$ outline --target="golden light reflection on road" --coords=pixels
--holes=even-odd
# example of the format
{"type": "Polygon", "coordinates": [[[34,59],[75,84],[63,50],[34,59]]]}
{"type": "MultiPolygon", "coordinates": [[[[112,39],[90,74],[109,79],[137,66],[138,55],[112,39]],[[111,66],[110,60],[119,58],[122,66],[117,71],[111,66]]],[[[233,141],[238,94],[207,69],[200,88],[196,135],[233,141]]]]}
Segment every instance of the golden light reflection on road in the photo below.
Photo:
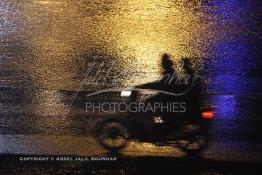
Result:
{"type": "MultiPolygon", "coordinates": [[[[76,89],[82,80],[76,78],[79,74],[78,70],[85,69],[85,62],[89,61],[84,55],[97,54],[95,52],[104,53],[116,61],[118,70],[130,70],[136,72],[152,73],[148,76],[142,77],[131,76],[127,75],[123,80],[122,84],[137,84],[142,82],[155,80],[158,75],[159,69],[159,55],[164,52],[170,53],[176,61],[182,57],[188,56],[201,57],[205,57],[205,46],[208,39],[205,35],[210,25],[204,21],[205,14],[200,1],[189,2],[185,0],[174,2],[166,0],[158,0],[154,1],[146,0],[141,1],[135,0],[127,0],[119,2],[111,1],[98,1],[87,2],[82,0],[78,0],[73,3],[67,0],[51,1],[38,1],[34,0],[35,3],[24,3],[25,16],[28,24],[25,31],[30,39],[26,44],[32,49],[32,66],[28,67],[29,74],[31,74],[36,85],[51,88],[72,89],[76,89]]],[[[196,60],[196,64],[200,64],[201,60],[196,60]]]]}
{"type": "Polygon", "coordinates": [[[175,157],[182,157],[186,156],[186,153],[180,150],[179,148],[170,146],[158,146],[154,144],[150,143],[144,143],[132,141],[132,142],[129,143],[127,148],[121,153],[124,155],[128,155],[132,154],[132,156],[159,156],[172,155],[175,157]]]}
{"type": "MultiPolygon", "coordinates": [[[[146,0],[142,1],[132,0],[134,1],[129,1],[130,9],[125,13],[121,15],[112,17],[112,21],[114,21],[113,30],[116,35],[117,48],[116,50],[122,52],[119,54],[126,58],[127,65],[129,66],[123,69],[137,70],[141,70],[147,73],[153,72],[157,73],[159,70],[160,53],[169,52],[177,62],[181,57],[198,57],[200,58],[205,57],[204,45],[207,38],[205,34],[208,29],[209,25],[203,21],[204,13],[200,6],[193,6],[185,1],[173,2],[166,0],[158,0],[154,1],[146,0]]],[[[148,77],[137,77],[133,76],[126,79],[126,84],[133,82],[137,84],[142,81],[148,81],[148,77]]],[[[150,77],[152,82],[157,77],[156,73],[154,76],[150,77]]],[[[200,64],[202,60],[195,60],[200,64]]]]}

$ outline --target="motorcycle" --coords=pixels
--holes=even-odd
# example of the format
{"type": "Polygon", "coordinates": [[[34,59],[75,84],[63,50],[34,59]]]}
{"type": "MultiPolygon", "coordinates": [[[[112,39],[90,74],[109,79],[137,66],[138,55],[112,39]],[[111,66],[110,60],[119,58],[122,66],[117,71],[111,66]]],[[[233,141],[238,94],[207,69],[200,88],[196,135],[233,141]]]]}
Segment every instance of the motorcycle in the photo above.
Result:
{"type": "MultiPolygon", "coordinates": [[[[212,105],[205,105],[193,112],[178,114],[173,114],[167,117],[162,112],[150,112],[132,111],[106,113],[102,114],[102,120],[96,124],[96,134],[99,144],[110,152],[117,152],[125,148],[130,140],[136,140],[142,142],[148,142],[160,146],[172,146],[177,147],[189,154],[197,154],[206,148],[210,139],[209,128],[214,117],[214,109],[212,105]]],[[[128,89],[122,90],[120,96],[122,97],[126,104],[132,104],[137,98],[141,92],[136,89],[128,89]]]]}

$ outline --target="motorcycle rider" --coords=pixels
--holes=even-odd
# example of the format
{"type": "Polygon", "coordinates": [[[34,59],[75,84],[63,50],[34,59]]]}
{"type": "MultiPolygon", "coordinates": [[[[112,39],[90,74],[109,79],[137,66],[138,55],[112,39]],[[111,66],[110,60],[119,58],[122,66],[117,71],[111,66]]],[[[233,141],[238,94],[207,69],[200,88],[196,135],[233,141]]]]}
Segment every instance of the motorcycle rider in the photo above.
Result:
{"type": "MultiPolygon", "coordinates": [[[[191,115],[197,110],[199,110],[202,101],[201,94],[201,84],[200,78],[195,76],[195,72],[189,59],[190,58],[182,58],[182,61],[181,61],[184,72],[184,77],[178,76],[173,66],[174,64],[170,57],[170,54],[164,53],[161,58],[162,76],[160,80],[154,82],[148,83],[142,85],[136,86],[137,88],[146,89],[160,90],[161,91],[170,92],[174,94],[179,94],[177,95],[172,95],[163,93],[159,93],[156,95],[146,100],[146,103],[152,104],[157,103],[166,104],[174,102],[186,102],[186,114],[191,115]]],[[[174,112],[164,112],[154,111],[154,115],[155,114],[162,116],[167,123],[172,121],[176,119],[174,115],[178,116],[184,116],[182,112],[181,114],[178,113],[174,114],[174,112]]],[[[147,121],[149,130],[153,126],[147,121]]],[[[152,116],[152,111],[151,114],[152,116]]]]}
{"type": "Polygon", "coordinates": [[[173,91],[175,87],[176,86],[174,86],[177,80],[177,76],[178,77],[175,70],[173,66],[174,63],[173,62],[170,58],[169,54],[165,53],[164,53],[161,58],[162,76],[163,77],[159,80],[154,82],[148,83],[141,85],[136,86],[137,88],[146,89],[164,90],[169,91],[173,91]]]}

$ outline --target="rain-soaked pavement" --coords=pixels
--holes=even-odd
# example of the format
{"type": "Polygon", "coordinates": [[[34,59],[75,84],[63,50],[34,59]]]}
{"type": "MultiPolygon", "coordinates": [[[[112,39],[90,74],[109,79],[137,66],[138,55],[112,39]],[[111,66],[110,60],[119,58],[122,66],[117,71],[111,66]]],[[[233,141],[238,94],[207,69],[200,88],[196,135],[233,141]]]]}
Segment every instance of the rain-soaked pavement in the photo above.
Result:
{"type": "MultiPolygon", "coordinates": [[[[86,98],[87,94],[94,91],[126,87],[153,81],[160,77],[159,59],[160,54],[164,52],[170,53],[175,64],[177,71],[181,71],[179,61],[181,57],[190,57],[193,63],[194,68],[199,71],[205,82],[204,94],[207,102],[216,106],[216,116],[212,130],[213,139],[208,149],[202,153],[202,157],[207,160],[212,159],[224,161],[229,160],[248,162],[262,162],[261,129],[262,124],[261,115],[262,89],[262,64],[261,53],[262,49],[261,20],[262,4],[257,0],[245,1],[233,0],[195,1],[143,0],[112,1],[60,0],[55,1],[45,0],[0,0],[0,153],[21,154],[64,154],[88,156],[104,155],[105,151],[96,143],[93,132],[96,122],[100,119],[98,113],[86,113],[85,108],[85,102],[92,100],[102,101],[115,98],[114,94],[101,95],[93,99],[86,98]],[[68,107],[73,98],[74,102],[68,107]]],[[[175,148],[155,146],[151,144],[132,142],[121,154],[125,156],[135,156],[183,157],[184,153],[175,148]]]]}
{"type": "MultiPolygon", "coordinates": [[[[31,101],[25,97],[20,98],[14,94],[26,95],[26,91],[16,89],[10,90],[6,89],[2,89],[1,98],[1,106],[2,110],[1,117],[1,126],[0,149],[2,153],[28,154],[39,155],[45,154],[50,155],[71,155],[88,156],[105,155],[107,151],[99,146],[94,136],[95,126],[96,122],[102,118],[96,113],[86,112],[85,105],[81,103],[85,97],[86,92],[80,92],[71,107],[69,112],[65,115],[65,110],[68,104],[74,95],[74,92],[64,92],[42,90],[35,94],[44,96],[47,101],[37,105],[34,100],[31,101]],[[53,101],[58,93],[64,101],[65,105],[53,101]],[[42,108],[37,109],[36,105],[42,108]]],[[[211,130],[212,138],[208,148],[201,154],[203,158],[208,159],[226,160],[256,162],[262,162],[261,138],[258,133],[261,133],[260,106],[262,98],[258,96],[254,97],[238,97],[231,95],[213,95],[207,97],[208,102],[218,107],[221,103],[227,107],[222,108],[216,107],[216,117],[211,130]]],[[[120,153],[124,156],[155,156],[180,157],[186,156],[186,154],[177,148],[167,146],[163,147],[147,143],[134,142],[130,143],[126,149],[120,153]]],[[[94,98],[92,101],[99,100],[94,98]]]]}

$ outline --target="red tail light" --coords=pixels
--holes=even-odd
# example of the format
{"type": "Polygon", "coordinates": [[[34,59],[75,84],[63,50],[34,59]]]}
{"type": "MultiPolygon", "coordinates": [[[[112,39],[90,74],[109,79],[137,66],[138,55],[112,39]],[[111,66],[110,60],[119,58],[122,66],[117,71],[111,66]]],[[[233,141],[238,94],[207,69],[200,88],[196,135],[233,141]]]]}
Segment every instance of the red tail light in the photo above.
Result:
{"type": "Polygon", "coordinates": [[[213,119],[215,114],[215,112],[213,111],[204,111],[206,112],[202,112],[202,118],[207,119],[213,119]]]}

